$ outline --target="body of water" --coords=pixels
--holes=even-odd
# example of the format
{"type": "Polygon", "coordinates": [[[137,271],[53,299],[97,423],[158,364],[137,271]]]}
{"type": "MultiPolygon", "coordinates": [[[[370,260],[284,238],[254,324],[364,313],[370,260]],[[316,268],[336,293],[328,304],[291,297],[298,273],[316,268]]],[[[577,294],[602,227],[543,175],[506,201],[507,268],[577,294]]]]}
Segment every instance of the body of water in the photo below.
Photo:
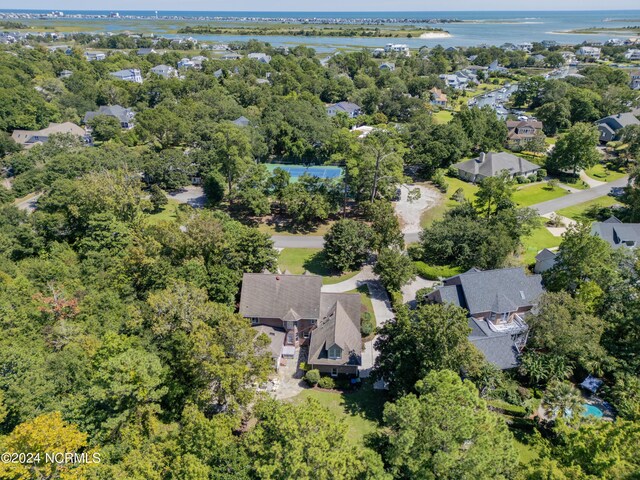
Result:
{"type": "MultiPolygon", "coordinates": [[[[452,36],[448,38],[436,39],[337,38],[333,37],[263,36],[258,38],[277,46],[288,46],[304,44],[323,52],[344,48],[379,47],[390,42],[406,43],[413,48],[438,45],[449,46],[501,45],[508,42],[513,43],[553,40],[566,44],[577,44],[586,41],[603,41],[609,38],[625,36],[608,33],[580,34],[561,33],[571,30],[594,27],[617,28],[640,25],[640,10],[615,11],[493,12],[271,12],[200,12],[158,11],[159,20],[155,20],[155,11],[119,11],[122,16],[148,17],[144,18],[75,19],[71,18],[51,19],[46,21],[55,27],[56,22],[76,22],[83,25],[92,22],[99,22],[101,27],[110,32],[131,31],[138,25],[145,30],[160,32],[173,22],[167,18],[175,18],[176,26],[183,25],[192,18],[194,23],[204,23],[199,18],[208,17],[265,18],[368,19],[398,19],[403,21],[395,24],[413,24],[411,20],[434,19],[458,19],[460,23],[429,24],[448,31],[452,36]]],[[[212,42],[246,41],[251,37],[239,35],[193,35],[194,38],[212,42]]],[[[83,14],[88,15],[109,15],[110,11],[65,11],[65,15],[83,14]]],[[[0,10],[0,12],[25,12],[17,10],[0,10]]],[[[49,12],[32,10],[28,12],[35,14],[49,12]]]]}

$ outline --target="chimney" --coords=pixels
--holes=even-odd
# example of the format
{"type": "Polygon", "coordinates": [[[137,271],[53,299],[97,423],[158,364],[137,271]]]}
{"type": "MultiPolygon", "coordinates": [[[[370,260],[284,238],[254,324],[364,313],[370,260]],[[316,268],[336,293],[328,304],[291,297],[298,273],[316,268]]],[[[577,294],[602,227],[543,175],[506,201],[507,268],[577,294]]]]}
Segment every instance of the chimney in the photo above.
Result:
{"type": "Polygon", "coordinates": [[[485,159],[485,153],[483,152],[481,152],[478,157],[477,162],[481,164],[484,163],[485,159]]]}

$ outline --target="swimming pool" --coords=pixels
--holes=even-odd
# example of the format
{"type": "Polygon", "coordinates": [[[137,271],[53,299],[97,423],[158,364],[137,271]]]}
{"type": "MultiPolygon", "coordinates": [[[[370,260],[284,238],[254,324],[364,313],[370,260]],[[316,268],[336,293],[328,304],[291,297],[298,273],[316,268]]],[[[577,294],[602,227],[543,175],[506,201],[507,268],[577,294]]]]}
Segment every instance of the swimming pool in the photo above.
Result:
{"type": "Polygon", "coordinates": [[[291,180],[295,182],[300,177],[306,174],[316,177],[330,179],[339,178],[343,172],[342,168],[334,166],[312,166],[308,167],[300,165],[264,164],[271,173],[277,168],[280,168],[288,172],[291,176],[291,180]]]}
{"type": "Polygon", "coordinates": [[[585,410],[582,414],[582,416],[586,417],[591,416],[598,418],[600,418],[604,415],[601,409],[593,405],[588,404],[584,403],[586,404],[583,404],[585,410]]]}

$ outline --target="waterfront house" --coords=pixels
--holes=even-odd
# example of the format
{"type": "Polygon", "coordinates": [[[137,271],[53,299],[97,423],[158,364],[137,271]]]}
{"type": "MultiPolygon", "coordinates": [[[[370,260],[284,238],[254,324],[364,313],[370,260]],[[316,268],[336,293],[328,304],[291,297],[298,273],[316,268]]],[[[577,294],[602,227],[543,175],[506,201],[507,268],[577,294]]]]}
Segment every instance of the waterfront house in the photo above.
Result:
{"type": "Polygon", "coordinates": [[[508,120],[506,123],[508,131],[507,140],[507,145],[511,148],[523,148],[538,135],[542,134],[543,124],[539,120],[508,120]]]}
{"type": "Polygon", "coordinates": [[[250,319],[252,326],[265,334],[273,330],[272,352],[281,351],[272,355],[276,358],[283,356],[292,357],[296,348],[302,347],[308,350],[307,366],[333,376],[357,376],[361,363],[362,343],[360,331],[361,298],[359,294],[338,293],[322,293],[322,277],[308,274],[300,275],[278,274],[257,274],[247,273],[243,275],[239,312],[244,317],[250,319]],[[282,343],[273,345],[273,341],[282,343]]]}
{"type": "Polygon", "coordinates": [[[505,170],[511,178],[518,176],[529,177],[536,176],[540,166],[532,163],[522,158],[506,152],[492,152],[486,153],[482,152],[478,157],[452,165],[457,169],[459,178],[467,181],[476,183],[488,177],[495,177],[505,170]]]}
{"type": "Polygon", "coordinates": [[[600,59],[601,53],[601,48],[592,46],[582,46],[577,50],[576,55],[591,58],[596,60],[600,59]]]}
{"type": "Polygon", "coordinates": [[[268,55],[264,53],[248,53],[247,58],[255,60],[261,63],[268,64],[269,64],[271,60],[271,56],[268,55]]]}
{"type": "Polygon", "coordinates": [[[448,103],[448,99],[447,95],[437,88],[433,87],[430,91],[430,104],[443,108],[447,107],[448,103]]]}
{"type": "Polygon", "coordinates": [[[526,317],[537,304],[540,296],[543,292],[541,275],[527,275],[523,268],[511,268],[483,271],[474,268],[464,273],[445,279],[442,286],[430,293],[427,298],[433,303],[450,304],[467,309],[471,331],[469,341],[485,355],[486,360],[503,370],[517,367],[520,362],[520,354],[526,344],[528,332],[526,317]]]}

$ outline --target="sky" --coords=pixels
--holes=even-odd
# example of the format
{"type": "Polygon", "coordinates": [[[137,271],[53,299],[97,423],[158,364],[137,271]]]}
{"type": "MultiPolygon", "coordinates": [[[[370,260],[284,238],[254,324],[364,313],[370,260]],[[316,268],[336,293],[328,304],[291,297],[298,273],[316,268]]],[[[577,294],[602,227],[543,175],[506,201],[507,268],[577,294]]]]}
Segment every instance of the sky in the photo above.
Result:
{"type": "Polygon", "coordinates": [[[0,9],[86,10],[84,9],[122,11],[128,10],[215,11],[387,11],[423,11],[427,12],[440,11],[535,10],[539,11],[550,10],[609,10],[640,9],[640,2],[636,0],[615,0],[608,2],[597,0],[537,0],[533,3],[529,2],[515,2],[511,0],[461,0],[447,2],[440,0],[350,0],[236,0],[230,1],[212,0],[133,0],[98,0],[90,3],[85,0],[23,0],[18,3],[13,3],[8,0],[0,0],[0,9]]]}

